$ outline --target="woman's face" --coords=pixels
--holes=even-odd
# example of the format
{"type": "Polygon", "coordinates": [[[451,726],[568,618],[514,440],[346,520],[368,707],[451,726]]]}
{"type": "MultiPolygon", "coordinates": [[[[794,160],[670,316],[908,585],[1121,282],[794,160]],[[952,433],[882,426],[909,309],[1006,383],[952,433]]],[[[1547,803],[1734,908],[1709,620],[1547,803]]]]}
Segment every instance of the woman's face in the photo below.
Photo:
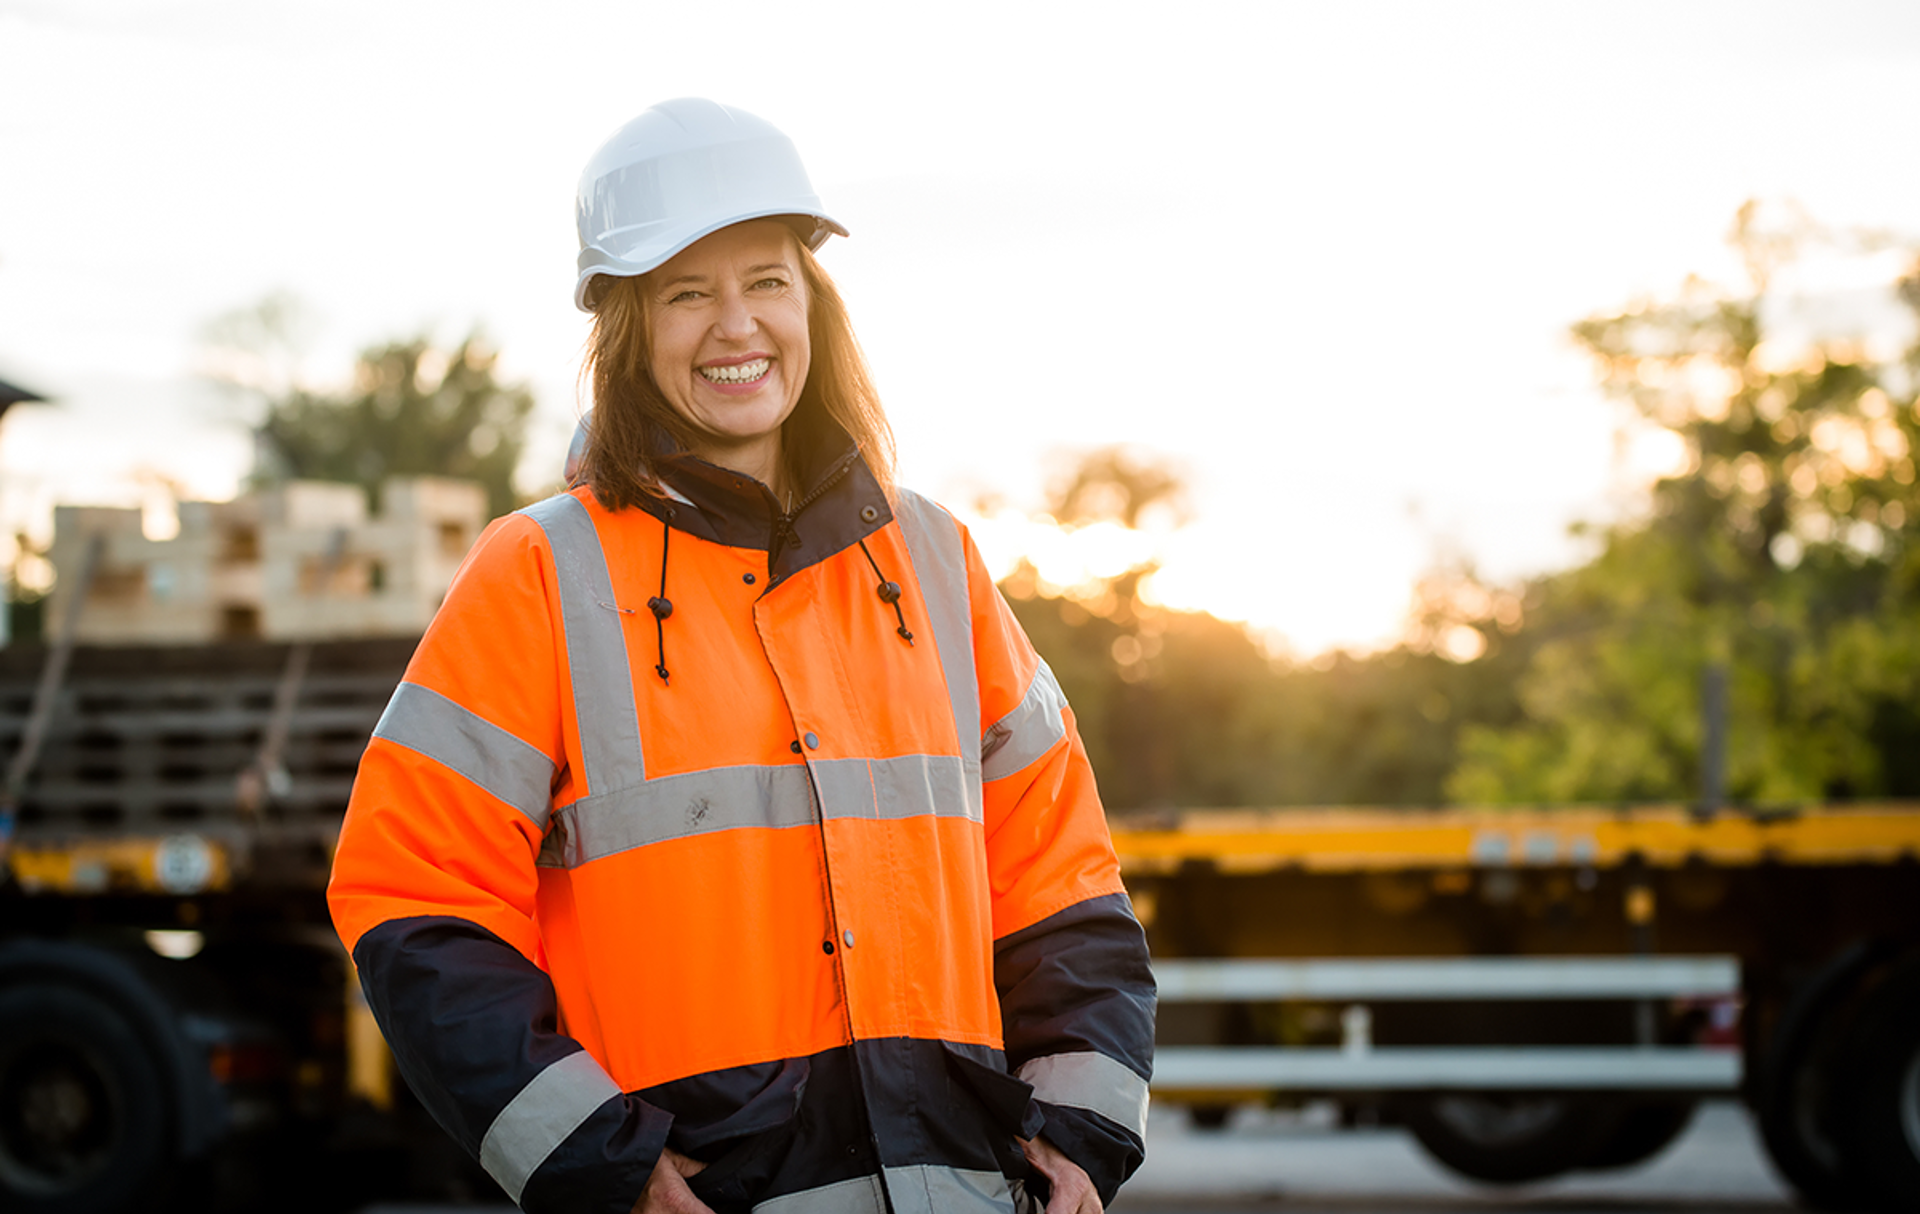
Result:
{"type": "Polygon", "coordinates": [[[701,239],[646,276],[644,281],[651,375],[673,408],[709,438],[697,455],[767,479],[773,468],[758,466],[778,456],[780,427],[798,403],[809,369],[808,295],[793,234],[779,221],[759,220],[732,225],[701,239]]]}

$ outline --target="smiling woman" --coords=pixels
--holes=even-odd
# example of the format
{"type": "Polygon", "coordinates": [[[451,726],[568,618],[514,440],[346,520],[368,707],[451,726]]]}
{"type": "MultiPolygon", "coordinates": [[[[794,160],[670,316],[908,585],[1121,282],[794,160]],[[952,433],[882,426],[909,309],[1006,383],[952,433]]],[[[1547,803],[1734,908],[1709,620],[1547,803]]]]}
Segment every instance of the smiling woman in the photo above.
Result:
{"type": "Polygon", "coordinates": [[[773,489],[777,500],[791,503],[791,485],[781,460],[781,430],[797,404],[809,367],[808,295],[798,270],[798,246],[791,232],[777,221],[761,220],[730,226],[695,243],[648,276],[624,280],[614,293],[637,292],[647,321],[649,376],[691,432],[690,448],[703,459],[749,473],[773,489]]]}
{"type": "Polygon", "coordinates": [[[599,501],[614,510],[660,493],[649,469],[678,450],[745,472],[773,491],[775,501],[788,506],[795,486],[784,456],[788,448],[809,449],[837,430],[849,438],[884,491],[892,487],[893,437],[837,289],[786,218],[733,224],[696,242],[649,274],[610,279],[598,287],[587,369],[596,404],[582,465],[599,501]]]}
{"type": "Polygon", "coordinates": [[[595,404],[581,473],[569,491],[500,521],[476,545],[367,748],[337,852],[330,905],[403,1074],[440,1121],[527,1211],[809,1211],[842,1214],[1097,1214],[1142,1160],[1154,999],[1143,934],[1126,896],[1085,751],[1057,681],[1029,644],[964,528],[937,505],[892,483],[890,431],[842,304],[812,251],[834,232],[785,137],[761,119],[701,100],[650,109],[596,154],[581,185],[578,304],[595,314],[589,361],[595,404]]]}

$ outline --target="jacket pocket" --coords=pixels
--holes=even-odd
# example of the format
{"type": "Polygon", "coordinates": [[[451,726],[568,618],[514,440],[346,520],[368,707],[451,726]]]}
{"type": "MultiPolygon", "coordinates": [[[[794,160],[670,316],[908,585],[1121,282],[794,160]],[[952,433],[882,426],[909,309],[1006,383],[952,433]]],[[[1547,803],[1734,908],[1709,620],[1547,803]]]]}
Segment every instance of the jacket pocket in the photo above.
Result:
{"type": "MultiPolygon", "coordinates": [[[[798,1113],[811,1071],[809,1059],[797,1058],[781,1062],[757,1091],[721,1117],[697,1122],[686,1115],[687,1104],[705,1104],[710,1110],[725,1090],[704,1092],[704,1101],[679,1101],[683,1109],[669,1135],[668,1144],[689,1156],[709,1162],[706,1168],[688,1179],[689,1186],[700,1199],[721,1214],[747,1210],[787,1157],[796,1133],[798,1113]]],[[[747,1068],[746,1075],[761,1068],[747,1068]]],[[[733,1072],[736,1081],[744,1075],[733,1072]]]]}
{"type": "Polygon", "coordinates": [[[694,1195],[719,1214],[748,1214],[754,1202],[785,1160],[794,1142],[798,1127],[796,1117],[741,1140],[707,1167],[687,1180],[694,1195]]]}
{"type": "Polygon", "coordinates": [[[1011,1180],[1032,1176],[1031,1169],[1016,1139],[1029,1139],[1039,1132],[1045,1119],[1033,1096],[1033,1087],[1002,1069],[997,1056],[989,1054],[988,1059],[977,1058],[949,1043],[943,1043],[947,1070],[957,1086],[972,1096],[986,1116],[984,1129],[990,1134],[995,1157],[1002,1173],[1011,1180]]]}
{"type": "Polygon", "coordinates": [[[667,1145],[693,1157],[714,1162],[740,1141],[790,1121],[798,1109],[810,1077],[811,1062],[805,1057],[748,1066],[688,1078],[642,1094],[676,1115],[667,1145]]]}
{"type": "Polygon", "coordinates": [[[1031,1138],[1041,1127],[1043,1117],[1033,1099],[1034,1088],[995,1064],[971,1056],[951,1044],[944,1043],[948,1069],[961,1085],[976,1097],[999,1127],[1021,1138],[1031,1138]]]}

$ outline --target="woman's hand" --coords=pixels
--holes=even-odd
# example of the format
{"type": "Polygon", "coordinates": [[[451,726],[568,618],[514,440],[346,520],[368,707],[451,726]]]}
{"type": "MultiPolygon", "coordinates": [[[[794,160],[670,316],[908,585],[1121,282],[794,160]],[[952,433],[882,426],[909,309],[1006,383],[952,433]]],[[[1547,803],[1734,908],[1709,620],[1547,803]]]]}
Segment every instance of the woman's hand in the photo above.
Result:
{"type": "Polygon", "coordinates": [[[1087,1173],[1043,1137],[1036,1136],[1033,1140],[1021,1140],[1021,1145],[1028,1161],[1050,1182],[1051,1195],[1044,1214],[1103,1214],[1103,1206],[1087,1173]]]}
{"type": "Polygon", "coordinates": [[[633,1214],[713,1214],[712,1210],[693,1194],[685,1179],[705,1169],[706,1164],[683,1155],[669,1148],[663,1148],[661,1156],[633,1210],[633,1214]]]}

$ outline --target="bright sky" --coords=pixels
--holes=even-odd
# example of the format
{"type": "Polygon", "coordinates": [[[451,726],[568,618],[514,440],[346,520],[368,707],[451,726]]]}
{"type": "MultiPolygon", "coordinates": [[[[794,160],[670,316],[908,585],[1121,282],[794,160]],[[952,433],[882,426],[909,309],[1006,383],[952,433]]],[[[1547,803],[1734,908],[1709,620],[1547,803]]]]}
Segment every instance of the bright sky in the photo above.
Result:
{"type": "MultiPolygon", "coordinates": [[[[1194,521],[1161,545],[1160,599],[1255,622],[1301,652],[1391,640],[1419,573],[1451,554],[1507,578],[1577,560],[1565,524],[1616,510],[1643,471],[1618,457],[1618,412],[1598,399],[1564,332],[1574,319],[1725,267],[1719,242],[1742,199],[1796,199],[1822,221],[1920,230],[1920,6],[1905,3],[1691,4],[873,3],[509,3],[502,0],[0,0],[8,79],[0,113],[0,375],[61,398],[59,408],[15,409],[0,432],[0,523],[44,528],[51,501],[135,500],[168,478],[200,496],[230,496],[250,457],[241,412],[197,379],[204,322],[281,289],[303,297],[322,320],[305,371],[317,381],[343,380],[358,346],[431,327],[449,339],[480,323],[542,402],[529,485],[548,480],[571,429],[584,317],[572,310],[572,193],[581,164],[610,131],[656,99],[702,94],[768,117],[794,137],[828,208],[854,232],[822,252],[847,297],[898,432],[904,480],[964,507],[986,495],[1033,509],[1062,452],[1122,441],[1168,454],[1192,477],[1194,521]]],[[[1005,565],[1033,536],[1002,517],[978,527],[990,559],[1005,565]]]]}

